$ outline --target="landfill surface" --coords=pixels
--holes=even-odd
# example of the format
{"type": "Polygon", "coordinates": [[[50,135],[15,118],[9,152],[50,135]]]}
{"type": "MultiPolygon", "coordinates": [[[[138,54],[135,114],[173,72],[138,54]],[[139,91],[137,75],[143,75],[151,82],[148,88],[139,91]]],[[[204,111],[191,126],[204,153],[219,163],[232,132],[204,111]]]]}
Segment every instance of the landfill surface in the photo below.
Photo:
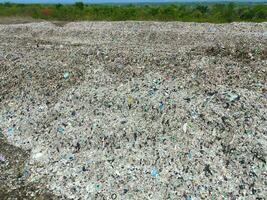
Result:
{"type": "Polygon", "coordinates": [[[0,199],[72,199],[76,200],[111,199],[123,200],[134,199],[175,199],[196,200],[200,199],[265,200],[267,195],[267,174],[266,167],[267,145],[267,23],[242,23],[220,24],[168,22],[74,22],[59,26],[49,22],[0,25],[0,199]]]}

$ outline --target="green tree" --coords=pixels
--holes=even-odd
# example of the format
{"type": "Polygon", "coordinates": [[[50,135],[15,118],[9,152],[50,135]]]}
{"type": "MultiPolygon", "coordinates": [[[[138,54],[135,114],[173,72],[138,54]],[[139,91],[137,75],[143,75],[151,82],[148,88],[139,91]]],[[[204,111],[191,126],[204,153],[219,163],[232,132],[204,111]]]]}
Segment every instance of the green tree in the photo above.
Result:
{"type": "Polygon", "coordinates": [[[56,9],[60,9],[63,5],[59,3],[55,5],[56,9]]]}
{"type": "Polygon", "coordinates": [[[196,10],[200,11],[203,15],[204,14],[208,13],[208,6],[204,5],[197,5],[196,8],[196,10]]]}
{"type": "Polygon", "coordinates": [[[81,10],[85,9],[84,8],[84,3],[82,2],[76,2],[75,5],[75,7],[79,8],[81,10]]]}
{"type": "Polygon", "coordinates": [[[234,3],[230,3],[225,6],[224,7],[223,15],[225,20],[228,22],[232,22],[234,19],[235,14],[234,11],[235,5],[234,3]]]}

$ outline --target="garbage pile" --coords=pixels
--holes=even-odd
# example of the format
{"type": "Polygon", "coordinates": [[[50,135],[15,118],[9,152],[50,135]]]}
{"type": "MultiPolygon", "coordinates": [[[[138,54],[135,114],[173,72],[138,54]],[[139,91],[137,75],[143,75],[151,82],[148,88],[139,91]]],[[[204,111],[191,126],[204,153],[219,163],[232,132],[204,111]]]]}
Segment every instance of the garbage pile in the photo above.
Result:
{"type": "MultiPolygon", "coordinates": [[[[219,24],[136,22],[92,22],[70,23],[61,27],[46,22],[18,25],[0,25],[0,134],[10,144],[25,150],[21,176],[26,184],[41,185],[61,199],[244,199],[264,199],[266,195],[266,166],[267,144],[266,136],[267,92],[266,78],[267,62],[267,40],[266,36],[267,24],[245,23],[219,24]]],[[[0,168],[11,157],[5,149],[0,148],[0,168]]],[[[13,177],[2,171],[0,177],[13,177]]]]}

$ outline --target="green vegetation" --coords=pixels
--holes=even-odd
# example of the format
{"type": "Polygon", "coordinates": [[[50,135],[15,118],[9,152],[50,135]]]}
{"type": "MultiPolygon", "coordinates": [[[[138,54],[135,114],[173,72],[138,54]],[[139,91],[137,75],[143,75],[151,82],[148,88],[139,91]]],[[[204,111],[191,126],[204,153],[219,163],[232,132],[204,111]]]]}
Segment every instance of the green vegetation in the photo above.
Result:
{"type": "Polygon", "coordinates": [[[59,4],[55,5],[19,4],[12,4],[8,3],[0,4],[0,16],[9,17],[13,16],[22,17],[31,17],[37,19],[68,21],[87,20],[94,21],[98,21],[102,20],[109,21],[137,20],[142,21],[150,20],[159,21],[183,21],[204,22],[221,23],[237,21],[241,21],[262,22],[267,21],[267,4],[260,4],[246,5],[229,3],[231,4],[197,4],[181,5],[177,4],[173,5],[101,5],[86,5],[80,2],[73,5],[65,5],[59,4]]]}

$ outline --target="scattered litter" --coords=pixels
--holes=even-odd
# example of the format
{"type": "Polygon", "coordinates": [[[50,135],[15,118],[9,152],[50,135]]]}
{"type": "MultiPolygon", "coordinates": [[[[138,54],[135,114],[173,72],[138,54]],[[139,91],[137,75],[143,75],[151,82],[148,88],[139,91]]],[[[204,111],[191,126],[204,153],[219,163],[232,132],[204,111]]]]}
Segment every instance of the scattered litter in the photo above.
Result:
{"type": "Polygon", "coordinates": [[[213,174],[211,171],[210,166],[209,164],[206,164],[203,171],[205,172],[205,174],[207,177],[213,174]]]}
{"type": "Polygon", "coordinates": [[[9,137],[13,136],[14,132],[14,128],[8,128],[7,132],[8,136],[11,136],[9,137]]]}
{"type": "Polygon", "coordinates": [[[189,196],[185,199],[188,200],[193,200],[191,196],[189,196]]]}
{"type": "Polygon", "coordinates": [[[190,160],[192,159],[192,155],[191,151],[189,151],[188,156],[190,160]]]}
{"type": "Polygon", "coordinates": [[[23,178],[26,178],[30,176],[30,173],[28,169],[25,169],[23,172],[23,178]]]}
{"type": "Polygon", "coordinates": [[[250,136],[254,135],[253,131],[251,130],[245,130],[244,134],[245,132],[245,134],[250,136]]]}
{"type": "Polygon", "coordinates": [[[5,156],[1,154],[0,155],[0,162],[5,162],[6,160],[5,156]]]}
{"type": "Polygon", "coordinates": [[[117,199],[117,195],[116,194],[112,194],[111,197],[112,200],[116,200],[117,199]]]}
{"type": "Polygon", "coordinates": [[[42,152],[37,153],[33,154],[33,159],[37,161],[40,161],[41,159],[44,155],[42,152]]]}
{"type": "Polygon", "coordinates": [[[95,188],[96,186],[96,190],[100,190],[101,189],[101,185],[100,184],[96,184],[95,188]]]}
{"type": "Polygon", "coordinates": [[[71,113],[72,116],[75,116],[76,114],[75,110],[74,112],[73,110],[71,113]]]}
{"type": "Polygon", "coordinates": [[[123,194],[126,194],[128,191],[128,189],[123,189],[123,194]]]}
{"type": "Polygon", "coordinates": [[[265,162],[261,162],[260,164],[259,162],[259,167],[263,172],[267,170],[267,166],[265,162]]]}
{"type": "Polygon", "coordinates": [[[233,92],[228,92],[226,95],[227,100],[231,102],[234,102],[239,100],[240,98],[240,97],[237,93],[233,92]]]}
{"type": "Polygon", "coordinates": [[[149,90],[148,94],[151,96],[155,94],[154,90],[149,90]]]}
{"type": "Polygon", "coordinates": [[[62,134],[64,133],[65,129],[62,127],[61,127],[57,129],[58,132],[62,134]]]}
{"type": "Polygon", "coordinates": [[[163,101],[162,103],[161,101],[159,107],[162,112],[164,108],[164,106],[163,101]]]}
{"type": "Polygon", "coordinates": [[[83,165],[82,170],[83,172],[87,171],[86,167],[84,166],[83,165]]]}
{"type": "Polygon", "coordinates": [[[197,119],[199,117],[199,113],[197,111],[193,110],[191,113],[191,115],[193,119],[197,119]]]}
{"type": "Polygon", "coordinates": [[[67,156],[67,158],[70,162],[71,161],[75,160],[75,155],[71,154],[67,156]]]}
{"type": "Polygon", "coordinates": [[[154,167],[151,171],[151,176],[154,177],[158,177],[159,175],[158,170],[155,168],[154,167]]]}
{"type": "Polygon", "coordinates": [[[187,124],[186,122],[183,126],[183,132],[186,133],[187,133],[187,124]]]}
{"type": "Polygon", "coordinates": [[[70,77],[70,73],[69,72],[65,72],[64,75],[64,79],[68,79],[70,77]]]}

